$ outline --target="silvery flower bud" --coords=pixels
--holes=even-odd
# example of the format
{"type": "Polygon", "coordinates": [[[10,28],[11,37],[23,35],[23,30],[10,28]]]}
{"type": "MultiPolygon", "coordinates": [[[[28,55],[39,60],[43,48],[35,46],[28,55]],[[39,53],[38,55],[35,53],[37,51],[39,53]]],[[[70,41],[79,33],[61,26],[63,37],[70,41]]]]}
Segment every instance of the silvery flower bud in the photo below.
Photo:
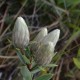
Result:
{"type": "Polygon", "coordinates": [[[17,46],[15,47],[22,48],[23,48],[27,46],[29,42],[29,31],[27,26],[26,23],[22,17],[18,17],[15,23],[12,36],[13,44],[17,46]]]}
{"type": "Polygon", "coordinates": [[[60,30],[58,29],[56,29],[54,30],[47,34],[49,35],[45,36],[41,42],[42,43],[47,43],[50,42],[48,41],[53,42],[54,48],[56,44],[59,39],[60,34],[60,30]]]}
{"type": "Polygon", "coordinates": [[[31,45],[31,50],[34,51],[35,51],[36,47],[37,49],[38,43],[40,43],[40,42],[48,33],[48,32],[47,28],[42,28],[33,41],[33,43],[31,45]]]}
{"type": "Polygon", "coordinates": [[[46,65],[50,63],[53,57],[54,48],[53,50],[54,46],[52,42],[49,42],[45,44],[41,44],[38,48],[36,52],[34,54],[34,59],[37,64],[41,66],[42,66],[46,65]]]}
{"type": "Polygon", "coordinates": [[[42,28],[33,41],[40,42],[48,33],[48,32],[47,28],[42,28]]]}

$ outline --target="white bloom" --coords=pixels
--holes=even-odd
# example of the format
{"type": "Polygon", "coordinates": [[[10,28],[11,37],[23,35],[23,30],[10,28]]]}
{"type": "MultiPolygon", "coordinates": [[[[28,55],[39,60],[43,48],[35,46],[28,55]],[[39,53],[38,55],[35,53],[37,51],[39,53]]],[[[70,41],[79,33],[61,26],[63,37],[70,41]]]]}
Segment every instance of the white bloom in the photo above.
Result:
{"type": "Polygon", "coordinates": [[[27,46],[29,42],[29,31],[27,26],[26,23],[22,17],[18,17],[15,23],[12,36],[13,40],[13,44],[20,48],[23,48],[27,46]]]}

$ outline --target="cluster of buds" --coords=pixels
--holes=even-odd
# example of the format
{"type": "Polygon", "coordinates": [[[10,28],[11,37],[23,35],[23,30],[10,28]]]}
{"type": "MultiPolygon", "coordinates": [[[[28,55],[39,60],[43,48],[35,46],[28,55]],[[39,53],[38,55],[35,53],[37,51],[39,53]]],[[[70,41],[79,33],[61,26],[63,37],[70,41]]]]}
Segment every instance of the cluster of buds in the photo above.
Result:
{"type": "MultiPolygon", "coordinates": [[[[54,50],[57,42],[58,42],[60,34],[60,30],[58,29],[56,29],[49,33],[48,32],[47,28],[42,28],[38,34],[33,41],[34,42],[30,45],[31,47],[31,51],[32,49],[34,59],[37,64],[38,65],[42,65],[40,66],[46,65],[50,63],[54,55],[54,50]]],[[[13,36],[12,34],[13,38],[13,44],[17,46],[19,48],[26,48],[24,47],[28,46],[29,42],[29,31],[27,26],[23,18],[22,17],[18,17],[15,23],[13,31],[13,36]]]]}
{"type": "Polygon", "coordinates": [[[34,58],[35,62],[39,65],[44,65],[42,66],[49,64],[50,63],[52,59],[55,54],[54,55],[54,50],[57,42],[58,42],[60,34],[60,30],[58,29],[56,29],[49,33],[48,32],[47,28],[42,28],[41,30],[33,41],[35,42],[34,45],[35,43],[35,47],[33,44],[31,48],[34,54],[34,58]]]}

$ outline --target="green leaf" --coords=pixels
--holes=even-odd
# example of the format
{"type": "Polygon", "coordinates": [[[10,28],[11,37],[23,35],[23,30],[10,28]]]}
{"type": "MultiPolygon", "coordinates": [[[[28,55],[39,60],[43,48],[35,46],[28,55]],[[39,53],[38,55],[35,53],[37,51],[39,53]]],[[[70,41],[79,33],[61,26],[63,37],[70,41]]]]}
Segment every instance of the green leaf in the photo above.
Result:
{"type": "Polygon", "coordinates": [[[38,69],[36,69],[30,72],[33,74],[40,72],[41,71],[38,67],[38,69]]]}
{"type": "Polygon", "coordinates": [[[40,76],[36,79],[34,80],[50,80],[51,79],[53,75],[49,73],[50,74],[47,74],[40,76]]]}
{"type": "Polygon", "coordinates": [[[23,64],[30,64],[30,60],[24,55],[22,55],[22,54],[18,48],[16,48],[16,51],[18,56],[20,60],[23,64]]]}
{"type": "Polygon", "coordinates": [[[31,53],[29,47],[26,47],[25,51],[25,55],[29,57],[31,56],[31,53]]]}
{"type": "Polygon", "coordinates": [[[30,71],[28,70],[27,66],[22,66],[20,71],[22,75],[24,80],[32,80],[32,76],[30,71]]]}
{"type": "Polygon", "coordinates": [[[18,48],[16,48],[16,52],[20,60],[24,65],[25,63],[25,61],[22,54],[18,48]]]}
{"type": "Polygon", "coordinates": [[[47,70],[41,66],[40,65],[39,69],[44,72],[47,70]]]}
{"type": "Polygon", "coordinates": [[[73,58],[74,63],[79,70],[80,68],[80,62],[77,58],[73,58]]]}
{"type": "Polygon", "coordinates": [[[24,55],[23,54],[23,58],[25,62],[25,63],[30,64],[30,60],[24,55]]]}
{"type": "Polygon", "coordinates": [[[54,64],[49,64],[44,66],[49,67],[55,67],[59,65],[54,64]]]}

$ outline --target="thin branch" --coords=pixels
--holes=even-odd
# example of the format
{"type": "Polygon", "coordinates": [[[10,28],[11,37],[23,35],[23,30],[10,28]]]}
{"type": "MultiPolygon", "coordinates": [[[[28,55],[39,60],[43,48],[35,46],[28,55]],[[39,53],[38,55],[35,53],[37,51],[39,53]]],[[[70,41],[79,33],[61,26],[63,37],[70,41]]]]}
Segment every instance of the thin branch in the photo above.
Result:
{"type": "Polygon", "coordinates": [[[58,70],[56,80],[61,80],[59,79],[60,75],[63,62],[63,60],[62,58],[60,65],[60,66],[58,70]]]}
{"type": "Polygon", "coordinates": [[[9,8],[9,6],[8,6],[5,11],[3,18],[3,19],[0,29],[0,35],[1,33],[4,25],[6,14],[7,16],[7,12],[9,8]]]}
{"type": "Polygon", "coordinates": [[[18,56],[1,56],[0,54],[0,58],[12,59],[18,59],[18,56]]]}

